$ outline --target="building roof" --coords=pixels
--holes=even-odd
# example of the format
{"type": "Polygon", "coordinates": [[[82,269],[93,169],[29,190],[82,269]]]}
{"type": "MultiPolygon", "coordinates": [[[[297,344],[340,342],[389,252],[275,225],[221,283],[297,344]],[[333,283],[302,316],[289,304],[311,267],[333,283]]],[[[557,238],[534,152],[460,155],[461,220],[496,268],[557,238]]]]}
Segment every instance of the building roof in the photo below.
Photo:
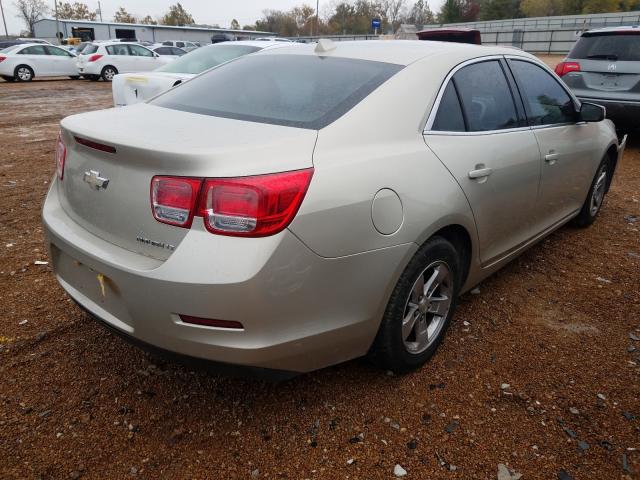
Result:
{"type": "MultiPolygon", "coordinates": [[[[271,36],[277,35],[276,33],[272,32],[252,30],[242,30],[222,28],[218,27],[192,26],[153,25],[149,24],[131,23],[107,22],[84,20],[58,19],[59,22],[81,24],[105,25],[112,26],[135,27],[141,27],[159,29],[175,29],[201,31],[218,32],[240,34],[257,34],[271,36]]],[[[35,24],[44,21],[51,21],[55,22],[56,18],[46,18],[35,21],[35,24]]]]}

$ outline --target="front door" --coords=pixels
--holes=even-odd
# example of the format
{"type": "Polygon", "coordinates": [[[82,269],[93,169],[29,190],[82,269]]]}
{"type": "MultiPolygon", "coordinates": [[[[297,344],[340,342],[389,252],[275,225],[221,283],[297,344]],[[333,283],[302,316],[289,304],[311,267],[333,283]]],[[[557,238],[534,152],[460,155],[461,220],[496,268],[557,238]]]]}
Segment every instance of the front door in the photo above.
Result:
{"type": "Polygon", "coordinates": [[[599,155],[598,150],[597,125],[579,122],[576,104],[561,84],[548,72],[540,66],[526,60],[509,59],[509,64],[519,85],[529,120],[540,149],[542,171],[539,202],[537,209],[537,215],[541,228],[548,228],[577,212],[584,202],[594,173],[593,169],[600,161],[593,156],[599,155]]]}

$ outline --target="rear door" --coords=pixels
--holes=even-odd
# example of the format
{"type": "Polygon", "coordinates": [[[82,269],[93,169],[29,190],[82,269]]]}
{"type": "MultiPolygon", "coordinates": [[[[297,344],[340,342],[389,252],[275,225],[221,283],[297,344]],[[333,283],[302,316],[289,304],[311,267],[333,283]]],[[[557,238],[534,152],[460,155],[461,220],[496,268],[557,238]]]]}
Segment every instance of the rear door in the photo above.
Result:
{"type": "Polygon", "coordinates": [[[34,45],[21,50],[19,53],[33,69],[36,76],[42,76],[55,75],[55,69],[45,48],[43,45],[34,45]]]}
{"type": "Polygon", "coordinates": [[[115,44],[104,47],[111,58],[104,60],[105,66],[107,63],[112,65],[117,69],[119,73],[127,73],[135,71],[135,66],[130,54],[129,47],[125,44],[115,44]]]}
{"type": "Polygon", "coordinates": [[[593,155],[599,155],[600,148],[598,144],[597,124],[578,122],[577,106],[570,94],[553,75],[540,65],[529,60],[511,58],[509,63],[518,84],[525,106],[527,116],[539,146],[542,162],[542,172],[539,203],[536,215],[544,229],[561,221],[581,208],[586,196],[593,172],[593,166],[599,162],[593,155]]]}
{"type": "Polygon", "coordinates": [[[504,58],[494,58],[466,62],[456,69],[441,91],[425,130],[425,141],[455,178],[467,197],[476,221],[480,245],[480,256],[483,264],[490,264],[511,251],[516,249],[536,234],[534,217],[540,177],[540,155],[534,134],[526,124],[523,108],[504,58]]]}
{"type": "Polygon", "coordinates": [[[568,60],[575,62],[579,65],[579,70],[570,72],[564,75],[563,79],[576,95],[582,98],[635,101],[640,101],[640,31],[636,29],[592,32],[586,32],[578,41],[568,56],[568,60]]]}

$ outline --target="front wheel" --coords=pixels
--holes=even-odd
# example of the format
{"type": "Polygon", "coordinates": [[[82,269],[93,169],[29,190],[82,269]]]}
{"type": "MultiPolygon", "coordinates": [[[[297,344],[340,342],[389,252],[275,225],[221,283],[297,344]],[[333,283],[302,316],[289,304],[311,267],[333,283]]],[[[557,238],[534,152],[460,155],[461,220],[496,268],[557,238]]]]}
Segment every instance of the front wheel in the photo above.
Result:
{"type": "Polygon", "coordinates": [[[432,357],[442,340],[449,325],[455,309],[461,281],[461,263],[460,256],[453,245],[444,238],[436,236],[425,243],[418,251],[403,272],[392,294],[379,330],[370,352],[372,360],[381,367],[400,373],[411,371],[421,366],[432,357]]]}
{"type": "Polygon", "coordinates": [[[577,227],[586,227],[592,224],[595,220],[602,206],[607,190],[608,185],[610,182],[610,172],[608,157],[605,157],[597,169],[596,174],[592,182],[589,192],[580,212],[573,222],[577,227]]]}
{"type": "Polygon", "coordinates": [[[112,66],[105,66],[102,71],[101,76],[102,77],[104,81],[111,82],[115,76],[115,75],[119,74],[116,68],[112,66]]]}

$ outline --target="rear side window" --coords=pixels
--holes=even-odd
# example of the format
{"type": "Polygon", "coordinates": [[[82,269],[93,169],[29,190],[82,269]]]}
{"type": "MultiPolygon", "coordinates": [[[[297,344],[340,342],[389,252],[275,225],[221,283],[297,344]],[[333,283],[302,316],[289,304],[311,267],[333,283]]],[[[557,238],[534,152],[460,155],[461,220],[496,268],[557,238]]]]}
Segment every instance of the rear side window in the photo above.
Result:
{"type": "Polygon", "coordinates": [[[402,66],[388,63],[332,57],[321,57],[313,55],[290,55],[248,55],[193,79],[181,88],[168,91],[152,102],[158,106],[184,111],[226,118],[312,129],[320,129],[336,120],[356,105],[383,83],[400,70],[402,66]]]}
{"type": "Polygon", "coordinates": [[[31,55],[47,55],[47,53],[44,46],[40,45],[36,46],[27,47],[20,52],[19,51],[20,54],[31,55]]]}
{"type": "Polygon", "coordinates": [[[510,65],[519,84],[530,125],[549,125],[576,122],[575,106],[571,98],[554,77],[542,68],[529,62],[516,60],[511,60],[510,65]]]}
{"type": "Polygon", "coordinates": [[[154,50],[157,54],[162,55],[171,55],[172,49],[169,47],[159,47],[161,48],[157,48],[154,50]]]}
{"type": "Polygon", "coordinates": [[[106,49],[109,55],[125,56],[129,56],[129,51],[127,47],[127,45],[111,45],[106,47],[106,49]]]}
{"type": "Polygon", "coordinates": [[[603,33],[585,34],[580,38],[569,53],[568,58],[577,59],[595,59],[629,61],[640,61],[640,32],[617,32],[604,34],[603,33]]]}
{"type": "Polygon", "coordinates": [[[128,46],[130,50],[130,55],[135,56],[152,57],[154,53],[144,47],[137,45],[130,45],[132,44],[128,45],[128,46]]]}
{"type": "Polygon", "coordinates": [[[99,45],[90,44],[86,46],[85,46],[81,53],[84,55],[90,55],[96,53],[99,47],[97,46],[99,45]]]}
{"type": "Polygon", "coordinates": [[[452,77],[456,87],[467,124],[467,130],[472,132],[498,130],[519,127],[519,122],[512,94],[508,83],[499,61],[487,61],[465,66],[452,77]]]}
{"type": "Polygon", "coordinates": [[[185,46],[184,42],[176,42],[176,45],[174,45],[181,48],[185,46]]]}
{"type": "Polygon", "coordinates": [[[440,104],[432,129],[436,131],[448,131],[453,132],[464,131],[466,130],[462,111],[457,93],[453,82],[449,82],[442,97],[440,104]]]}

